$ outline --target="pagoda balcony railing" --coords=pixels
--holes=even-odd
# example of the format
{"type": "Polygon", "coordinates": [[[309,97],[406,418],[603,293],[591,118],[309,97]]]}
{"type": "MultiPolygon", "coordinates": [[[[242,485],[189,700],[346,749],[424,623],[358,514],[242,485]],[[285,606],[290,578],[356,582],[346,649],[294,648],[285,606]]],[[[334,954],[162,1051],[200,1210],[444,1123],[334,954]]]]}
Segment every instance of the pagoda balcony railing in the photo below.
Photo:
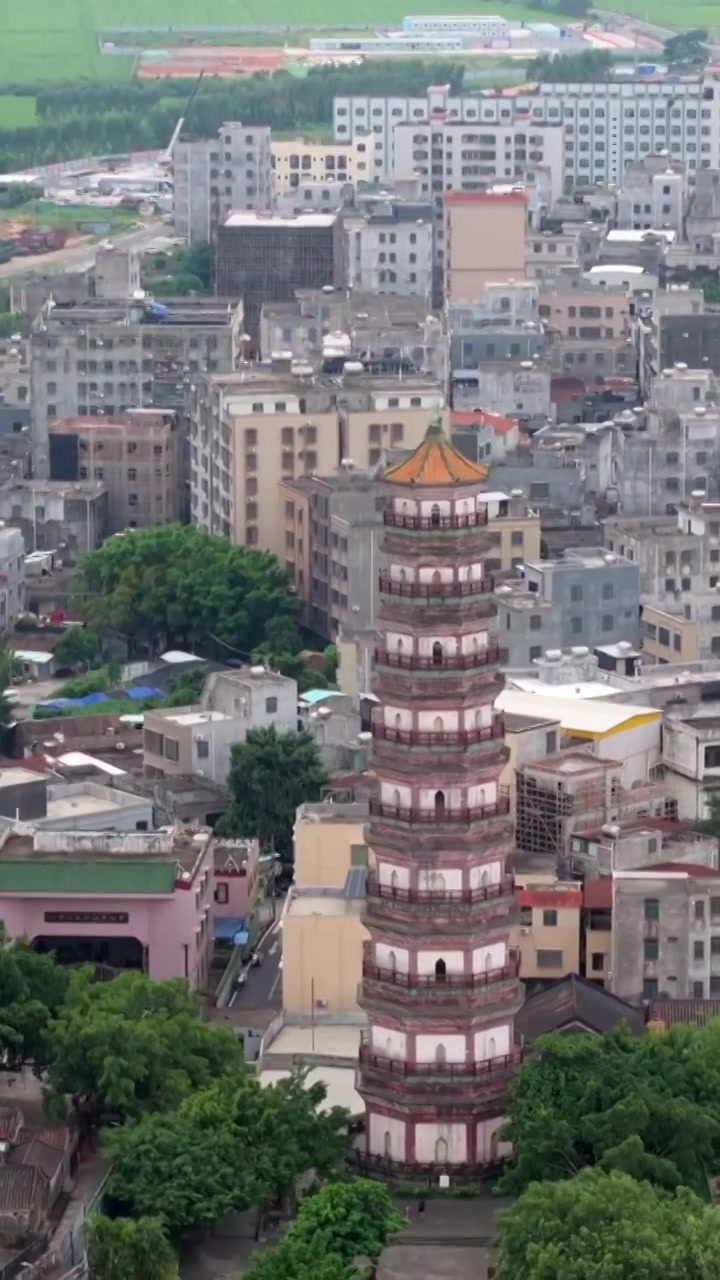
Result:
{"type": "Polygon", "coordinates": [[[435,993],[449,990],[466,989],[477,990],[512,981],[518,977],[520,960],[514,959],[502,966],[474,974],[456,973],[434,974],[414,974],[380,966],[365,958],[362,965],[362,977],[401,988],[429,990],[435,993]]]}
{"type": "Polygon", "coordinates": [[[382,572],[379,576],[379,585],[381,593],[402,598],[427,600],[436,599],[464,598],[492,594],[495,589],[495,578],[491,575],[482,578],[468,579],[460,581],[434,583],[424,582],[403,582],[392,579],[382,572]]]}
{"type": "Polygon", "coordinates": [[[483,507],[473,512],[444,515],[432,514],[428,516],[412,514],[398,513],[388,510],[383,511],[383,520],[386,527],[410,530],[433,531],[454,531],[482,527],[488,524],[488,507],[483,507]]]}
{"type": "Polygon", "coordinates": [[[471,653],[443,654],[436,657],[428,655],[398,653],[379,648],[374,650],[374,660],[377,665],[411,671],[442,671],[456,672],[476,669],[499,664],[499,645],[491,644],[486,647],[471,653]]]}
{"type": "Polygon", "coordinates": [[[403,904],[412,904],[446,906],[482,904],[506,897],[512,897],[514,890],[514,881],[512,877],[505,877],[500,882],[476,887],[456,890],[407,888],[379,882],[375,873],[370,873],[366,881],[366,892],[368,897],[403,904]]]}
{"type": "Polygon", "coordinates": [[[466,747],[493,740],[503,740],[505,731],[504,718],[499,715],[488,725],[462,731],[422,731],[398,729],[381,724],[374,723],[372,727],[373,737],[380,740],[406,745],[433,748],[447,746],[466,747]]]}
{"type": "Polygon", "coordinates": [[[415,1077],[474,1078],[501,1078],[508,1075],[522,1063],[524,1054],[521,1047],[508,1054],[478,1061],[454,1062],[441,1061],[421,1062],[413,1062],[391,1058],[374,1052],[370,1043],[364,1039],[361,1043],[359,1059],[361,1065],[398,1078],[398,1080],[415,1077]]]}
{"type": "Polygon", "coordinates": [[[461,808],[449,808],[441,805],[426,809],[417,807],[399,807],[376,800],[370,800],[369,809],[371,817],[412,824],[427,825],[463,825],[488,818],[506,815],[510,813],[510,802],[508,790],[500,787],[497,800],[493,803],[461,808]]]}

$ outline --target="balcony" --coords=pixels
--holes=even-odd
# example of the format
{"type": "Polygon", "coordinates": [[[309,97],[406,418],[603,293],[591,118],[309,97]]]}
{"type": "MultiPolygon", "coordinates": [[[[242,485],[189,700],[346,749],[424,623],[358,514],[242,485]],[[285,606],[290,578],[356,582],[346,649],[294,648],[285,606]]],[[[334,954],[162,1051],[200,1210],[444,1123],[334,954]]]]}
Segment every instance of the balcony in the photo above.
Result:
{"type": "Polygon", "coordinates": [[[369,873],[366,883],[366,892],[368,897],[406,904],[436,905],[440,907],[466,906],[484,903],[506,897],[512,897],[514,890],[514,882],[512,877],[506,877],[498,883],[460,890],[403,888],[398,886],[380,883],[375,873],[369,873]]]}
{"type": "Polygon", "coordinates": [[[403,670],[414,671],[462,672],[468,670],[479,669],[499,663],[499,647],[495,644],[490,644],[484,649],[471,653],[445,654],[434,656],[394,653],[379,648],[374,650],[374,661],[376,665],[403,670]]]}
{"type": "Polygon", "coordinates": [[[472,990],[479,991],[493,986],[515,981],[519,972],[519,961],[515,958],[503,966],[474,974],[456,973],[435,974],[413,974],[379,966],[364,957],[362,967],[363,978],[412,991],[421,990],[441,997],[453,992],[472,990]]]}
{"type": "Polygon", "coordinates": [[[383,521],[386,527],[408,530],[434,531],[455,531],[482,527],[488,524],[488,510],[486,506],[474,512],[446,516],[436,515],[424,516],[396,513],[392,511],[385,510],[383,514],[383,521]]]}
{"type": "Polygon", "coordinates": [[[504,739],[505,728],[503,716],[498,716],[488,725],[465,731],[449,732],[427,732],[396,729],[378,723],[373,724],[373,737],[379,740],[415,747],[437,748],[446,747],[464,748],[488,741],[504,739]]]}
{"type": "Polygon", "coordinates": [[[446,599],[476,597],[493,594],[495,589],[495,576],[459,581],[430,583],[420,582],[402,582],[391,579],[387,574],[381,573],[379,577],[380,592],[386,595],[409,599],[425,601],[446,599]]]}
{"type": "Polygon", "coordinates": [[[499,788],[498,798],[495,802],[483,805],[453,809],[437,804],[433,808],[423,809],[416,807],[398,807],[375,800],[370,800],[369,809],[371,817],[400,822],[411,825],[464,825],[490,818],[507,815],[510,810],[509,791],[505,788],[499,788]]]}
{"type": "Polygon", "coordinates": [[[386,1083],[392,1088],[403,1089],[417,1085],[439,1084],[451,1080],[457,1081],[499,1083],[507,1079],[523,1060],[523,1050],[519,1047],[509,1054],[479,1061],[453,1062],[442,1061],[412,1062],[391,1058],[375,1053],[368,1041],[362,1041],[358,1060],[366,1072],[376,1073],[386,1078],[386,1083]]]}

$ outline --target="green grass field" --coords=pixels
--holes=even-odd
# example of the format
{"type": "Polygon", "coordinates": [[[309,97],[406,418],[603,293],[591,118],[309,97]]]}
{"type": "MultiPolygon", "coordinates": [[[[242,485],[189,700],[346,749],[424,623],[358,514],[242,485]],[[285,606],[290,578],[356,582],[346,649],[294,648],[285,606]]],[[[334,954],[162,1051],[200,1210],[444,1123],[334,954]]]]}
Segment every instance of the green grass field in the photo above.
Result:
{"type": "MultiPolygon", "coordinates": [[[[14,7],[4,0],[0,37],[0,84],[93,77],[109,80],[128,77],[132,66],[131,58],[100,56],[95,33],[105,28],[125,25],[143,27],[152,11],[152,25],[182,30],[183,26],[265,24],[323,25],[331,28],[338,22],[338,8],[334,0],[213,0],[213,4],[187,0],[138,0],[27,0],[14,7]]],[[[432,13],[440,9],[457,13],[500,12],[509,19],[537,19],[539,14],[520,3],[498,4],[498,0],[451,0],[443,6],[436,0],[363,0],[362,4],[347,10],[347,21],[374,23],[397,22],[410,13],[432,13]]],[[[675,0],[616,0],[608,6],[669,25],[720,27],[720,5],[717,0],[692,1],[681,8],[675,0]]]]}

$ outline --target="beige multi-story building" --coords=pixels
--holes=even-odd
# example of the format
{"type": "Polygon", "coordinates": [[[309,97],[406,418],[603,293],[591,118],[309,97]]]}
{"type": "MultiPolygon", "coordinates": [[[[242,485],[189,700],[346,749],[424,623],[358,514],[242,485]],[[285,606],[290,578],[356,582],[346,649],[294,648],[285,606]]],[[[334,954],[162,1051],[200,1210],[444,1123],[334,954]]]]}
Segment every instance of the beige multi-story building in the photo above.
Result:
{"type": "Polygon", "coordinates": [[[374,139],[355,139],[351,141],[326,143],[307,140],[300,137],[292,139],[272,139],[271,152],[273,176],[273,191],[276,196],[291,191],[306,182],[348,182],[354,185],[359,181],[367,181],[371,175],[368,156],[373,151],[374,139]]]}
{"type": "Polygon", "coordinates": [[[175,144],[172,155],[174,182],[174,225],[176,234],[191,243],[212,241],[218,227],[233,210],[270,210],[272,203],[271,132],[268,126],[249,126],[236,121],[222,123],[215,140],[188,140],[181,138],[175,144]]]}
{"type": "Polygon", "coordinates": [[[145,527],[176,521],[182,517],[183,489],[181,482],[181,441],[177,414],[174,410],[138,409],[113,417],[62,418],[48,424],[51,478],[57,480],[102,480],[108,493],[108,532],[112,534],[127,528],[145,527]]]}
{"type": "Polygon", "coordinates": [[[442,388],[434,378],[408,375],[401,380],[368,373],[348,355],[351,371],[343,372],[343,378],[324,376],[308,364],[277,357],[269,370],[200,379],[195,391],[191,411],[190,472],[192,522],[241,544],[272,550],[282,561],[286,561],[286,528],[278,509],[278,482],[289,482],[307,474],[331,475],[345,458],[361,467],[376,466],[386,448],[416,448],[425,433],[430,411],[444,400],[442,388]]]}
{"type": "Polygon", "coordinates": [[[583,900],[582,887],[579,883],[559,883],[552,874],[515,874],[515,894],[520,910],[519,924],[515,927],[511,943],[520,953],[520,976],[531,990],[539,986],[580,970],[581,914],[583,900]]]}
{"type": "Polygon", "coordinates": [[[583,278],[565,282],[555,279],[540,287],[539,304],[539,314],[549,328],[562,338],[581,339],[595,342],[626,340],[630,331],[630,314],[627,290],[589,285],[583,278]]]}
{"type": "Polygon", "coordinates": [[[560,198],[563,190],[564,149],[562,123],[536,123],[525,117],[506,122],[473,124],[464,121],[434,116],[426,122],[397,123],[393,130],[394,163],[392,176],[398,181],[418,177],[421,195],[439,194],[445,191],[479,191],[494,182],[531,182],[540,169],[547,183],[549,200],[560,198]]]}
{"type": "Polygon", "coordinates": [[[365,897],[365,874],[373,855],[365,843],[366,804],[305,804],[298,809],[294,833],[294,884],[283,919],[282,938],[283,960],[283,1007],[285,1014],[312,1018],[331,1015],[359,1015],[357,995],[361,979],[362,947],[368,936],[360,917],[365,897]]]}
{"type": "Polygon", "coordinates": [[[523,192],[446,192],[443,198],[444,210],[444,240],[445,296],[447,303],[471,302],[481,298],[488,283],[504,279],[522,280],[525,276],[525,241],[527,198],[523,192]]]}

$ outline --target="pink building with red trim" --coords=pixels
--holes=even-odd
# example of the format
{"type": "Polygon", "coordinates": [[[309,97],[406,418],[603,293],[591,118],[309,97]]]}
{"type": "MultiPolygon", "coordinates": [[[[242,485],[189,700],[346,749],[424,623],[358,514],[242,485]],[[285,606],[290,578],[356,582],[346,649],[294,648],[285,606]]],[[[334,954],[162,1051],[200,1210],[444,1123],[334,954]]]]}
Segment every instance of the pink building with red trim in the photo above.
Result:
{"type": "Polygon", "coordinates": [[[516,907],[506,860],[513,847],[508,797],[498,782],[507,757],[502,719],[493,709],[500,688],[493,582],[483,563],[491,551],[482,489],[487,470],[463,458],[447,443],[439,423],[432,423],[424,441],[411,457],[386,472],[388,500],[380,588],[380,642],[375,658],[374,770],[377,784],[367,836],[375,855],[375,868],[368,878],[365,923],[371,939],[365,945],[361,1002],[369,1018],[361,1050],[358,1088],[366,1104],[367,1155],[390,1165],[479,1166],[504,1154],[498,1139],[510,1075],[521,1056],[514,1034],[514,1017],[522,1001],[517,960],[509,945],[516,907]]]}

